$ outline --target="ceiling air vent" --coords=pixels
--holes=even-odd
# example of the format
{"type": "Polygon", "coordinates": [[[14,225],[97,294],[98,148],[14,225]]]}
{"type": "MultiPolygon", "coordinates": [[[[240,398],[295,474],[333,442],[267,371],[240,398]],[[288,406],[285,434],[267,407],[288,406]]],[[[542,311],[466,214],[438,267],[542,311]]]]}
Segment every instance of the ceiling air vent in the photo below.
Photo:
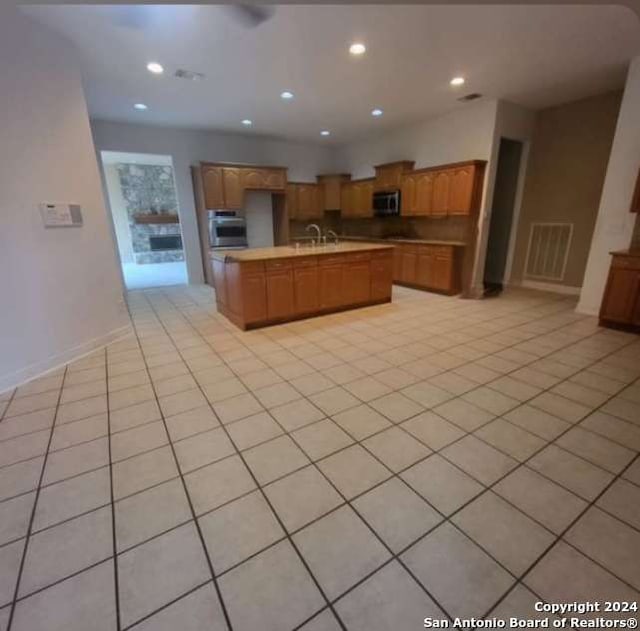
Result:
{"type": "Polygon", "coordinates": [[[184,69],[177,69],[174,76],[178,78],[183,79],[195,81],[199,81],[204,79],[206,76],[202,73],[192,71],[184,69]]]}
{"type": "Polygon", "coordinates": [[[472,101],[478,99],[482,97],[482,94],[478,93],[471,93],[469,94],[464,96],[457,99],[458,101],[465,102],[472,101]]]}

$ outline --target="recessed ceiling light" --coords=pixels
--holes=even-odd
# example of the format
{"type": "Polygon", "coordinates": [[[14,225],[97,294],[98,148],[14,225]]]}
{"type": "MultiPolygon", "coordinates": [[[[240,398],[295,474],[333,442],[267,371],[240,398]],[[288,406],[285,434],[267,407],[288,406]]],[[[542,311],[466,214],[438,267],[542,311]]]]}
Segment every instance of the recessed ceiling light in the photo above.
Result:
{"type": "Polygon", "coordinates": [[[462,77],[455,77],[451,79],[450,84],[450,85],[455,86],[460,86],[464,84],[466,80],[462,77]]]}
{"type": "Polygon", "coordinates": [[[161,74],[165,71],[162,65],[156,62],[151,62],[147,64],[147,68],[151,73],[156,74],[161,74]]]}
{"type": "Polygon", "coordinates": [[[147,110],[148,108],[148,106],[146,104],[142,103],[136,103],[135,105],[134,103],[134,108],[138,110],[147,110]]]}
{"type": "Polygon", "coordinates": [[[247,126],[251,126],[252,124],[252,120],[248,119],[244,119],[241,121],[243,125],[247,126]]]}
{"type": "Polygon", "coordinates": [[[330,135],[330,131],[328,130],[323,130],[319,133],[323,136],[328,136],[330,135]]]}
{"type": "Polygon", "coordinates": [[[289,100],[294,98],[294,96],[292,92],[288,91],[283,91],[280,96],[281,96],[282,99],[289,100]]]}
{"type": "Polygon", "coordinates": [[[365,53],[366,49],[365,45],[361,43],[355,43],[350,46],[349,51],[352,55],[357,55],[355,56],[361,55],[365,53]]]}
{"type": "Polygon", "coordinates": [[[371,111],[371,115],[375,117],[378,117],[382,115],[383,114],[383,110],[378,108],[376,108],[371,111]]]}

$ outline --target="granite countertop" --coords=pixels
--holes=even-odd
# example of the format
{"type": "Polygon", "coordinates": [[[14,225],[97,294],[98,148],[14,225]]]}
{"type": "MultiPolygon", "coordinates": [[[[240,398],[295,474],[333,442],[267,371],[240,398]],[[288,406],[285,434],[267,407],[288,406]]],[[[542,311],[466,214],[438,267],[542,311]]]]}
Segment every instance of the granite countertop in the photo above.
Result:
{"type": "Polygon", "coordinates": [[[444,240],[422,239],[398,238],[380,238],[357,236],[342,235],[339,238],[343,240],[349,240],[364,241],[384,243],[404,243],[413,244],[438,245],[460,247],[466,247],[467,243],[460,241],[444,240]]]}
{"type": "Polygon", "coordinates": [[[337,245],[331,244],[313,247],[309,246],[302,246],[298,248],[290,246],[285,246],[261,248],[252,248],[244,250],[230,251],[222,251],[210,250],[211,259],[226,261],[255,261],[285,258],[331,255],[354,252],[390,249],[394,246],[374,243],[346,243],[342,242],[337,245]]]}
{"type": "Polygon", "coordinates": [[[628,248],[628,249],[613,251],[609,253],[613,255],[623,256],[636,257],[640,257],[640,248],[628,248]]]}

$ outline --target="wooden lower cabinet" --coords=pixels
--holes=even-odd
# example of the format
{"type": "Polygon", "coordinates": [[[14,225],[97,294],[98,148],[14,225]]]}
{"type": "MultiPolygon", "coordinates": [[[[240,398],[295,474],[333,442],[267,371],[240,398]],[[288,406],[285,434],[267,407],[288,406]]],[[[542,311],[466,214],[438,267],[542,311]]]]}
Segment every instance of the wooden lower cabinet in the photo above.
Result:
{"type": "Polygon", "coordinates": [[[392,254],[388,253],[380,254],[372,254],[371,261],[371,301],[378,301],[388,299],[391,297],[393,278],[393,271],[394,259],[392,254]]]}
{"type": "Polygon", "coordinates": [[[390,301],[393,276],[392,249],[388,247],[371,251],[259,260],[241,261],[214,259],[212,265],[216,287],[217,309],[242,329],[258,327],[367,304],[390,301]]]}
{"type": "Polygon", "coordinates": [[[294,269],[294,289],[295,311],[298,314],[303,314],[312,313],[318,310],[319,306],[318,283],[318,269],[317,264],[310,266],[294,269]]]}
{"type": "Polygon", "coordinates": [[[340,307],[344,304],[343,297],[343,267],[342,263],[337,263],[333,264],[320,264],[318,268],[318,277],[319,305],[320,309],[327,309],[340,307]]]}
{"type": "Polygon", "coordinates": [[[459,257],[456,246],[440,245],[414,245],[398,244],[394,253],[393,281],[399,283],[452,295],[460,292],[460,280],[459,257]]]}
{"type": "Polygon", "coordinates": [[[624,326],[636,329],[640,328],[640,254],[614,253],[599,315],[601,324],[605,325],[624,326]]]}
{"type": "Polygon", "coordinates": [[[267,285],[265,273],[257,273],[247,274],[243,276],[242,282],[244,301],[244,317],[247,322],[258,322],[266,320],[268,316],[267,307],[267,285]]]}
{"type": "Polygon", "coordinates": [[[367,303],[371,298],[371,267],[370,260],[355,260],[346,262],[343,268],[343,275],[342,279],[343,287],[343,300],[346,305],[367,303]]]}

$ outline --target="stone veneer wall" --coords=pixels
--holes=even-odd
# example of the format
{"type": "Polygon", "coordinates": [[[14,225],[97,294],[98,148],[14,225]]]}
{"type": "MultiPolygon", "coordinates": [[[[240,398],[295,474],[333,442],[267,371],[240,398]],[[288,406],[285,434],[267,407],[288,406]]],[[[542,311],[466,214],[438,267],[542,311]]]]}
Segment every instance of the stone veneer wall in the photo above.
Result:
{"type": "Polygon", "coordinates": [[[172,166],[119,163],[117,167],[122,193],[126,206],[136,264],[145,264],[184,261],[184,250],[150,251],[149,236],[160,236],[181,235],[180,224],[138,224],[134,222],[133,214],[178,214],[178,208],[172,166]]]}

